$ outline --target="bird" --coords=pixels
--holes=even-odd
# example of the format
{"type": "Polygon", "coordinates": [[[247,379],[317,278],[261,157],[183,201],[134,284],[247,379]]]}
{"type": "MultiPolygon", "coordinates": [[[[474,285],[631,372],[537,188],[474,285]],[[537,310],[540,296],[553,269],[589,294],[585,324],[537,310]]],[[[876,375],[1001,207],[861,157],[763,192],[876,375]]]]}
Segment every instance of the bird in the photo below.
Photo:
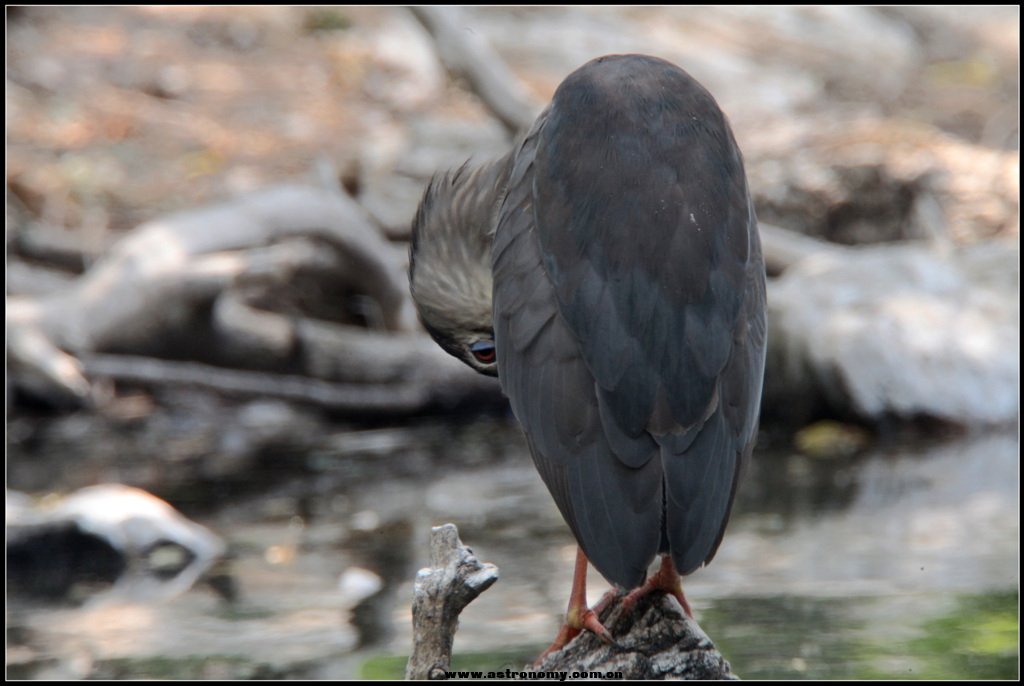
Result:
{"type": "Polygon", "coordinates": [[[524,432],[534,464],[579,546],[566,621],[549,651],[559,649],[585,628],[613,641],[586,602],[585,582],[588,562],[631,602],[654,589],[672,593],[692,618],[679,578],[711,562],[722,540],[744,463],[748,462],[757,437],[767,337],[765,275],[757,221],[741,153],[727,119],[712,95],[682,68],[652,55],[626,54],[594,58],[567,76],[529,130],[502,157],[436,174],[427,185],[412,223],[409,268],[410,291],[423,327],[442,348],[478,372],[497,377],[524,432]],[[662,564],[648,579],[647,572],[659,554],[662,564]]]}

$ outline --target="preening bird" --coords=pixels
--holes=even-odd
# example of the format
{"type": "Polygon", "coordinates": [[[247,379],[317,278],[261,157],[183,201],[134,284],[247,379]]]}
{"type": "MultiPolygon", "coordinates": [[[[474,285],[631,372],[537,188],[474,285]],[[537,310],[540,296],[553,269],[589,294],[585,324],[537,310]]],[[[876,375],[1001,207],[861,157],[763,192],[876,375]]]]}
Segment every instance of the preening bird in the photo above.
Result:
{"type": "Polygon", "coordinates": [[[427,188],[412,227],[410,289],[424,327],[444,349],[481,373],[497,376],[526,435],[534,463],[580,547],[566,625],[553,648],[559,647],[584,627],[608,637],[592,611],[586,608],[584,587],[587,560],[611,583],[636,595],[656,588],[673,593],[690,614],[679,578],[710,562],[722,540],[743,463],[749,458],[756,438],[765,358],[765,274],[756,219],[739,150],[727,120],[710,93],[683,70],[665,60],[641,55],[611,55],[592,60],[565,78],[533,126],[505,157],[475,167],[467,166],[435,176],[427,188]],[[660,569],[644,583],[649,565],[661,553],[660,569]]]}

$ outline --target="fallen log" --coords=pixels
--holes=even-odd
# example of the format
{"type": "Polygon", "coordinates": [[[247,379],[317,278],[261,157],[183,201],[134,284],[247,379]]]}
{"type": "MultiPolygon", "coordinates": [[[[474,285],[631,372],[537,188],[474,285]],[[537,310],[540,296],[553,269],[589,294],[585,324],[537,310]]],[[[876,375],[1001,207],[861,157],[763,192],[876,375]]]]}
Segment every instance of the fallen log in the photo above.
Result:
{"type": "Polygon", "coordinates": [[[407,291],[403,251],[384,239],[358,206],[343,193],[302,186],[282,186],[247,195],[218,205],[178,214],[144,224],[123,239],[81,277],[60,290],[37,297],[15,296],[7,297],[8,363],[17,384],[43,395],[80,404],[88,401],[88,385],[77,358],[94,353],[126,352],[157,357],[181,357],[183,345],[202,362],[222,363],[240,350],[273,371],[310,374],[327,369],[337,376],[326,381],[346,382],[399,377],[425,361],[421,352],[425,347],[409,334],[417,329],[407,291]],[[342,304],[320,304],[320,310],[338,309],[340,322],[317,326],[315,318],[261,311],[250,306],[253,293],[281,292],[301,276],[316,280],[312,296],[346,289],[363,299],[361,319],[377,330],[345,325],[342,304]],[[381,331],[397,333],[402,342],[382,344],[381,331]],[[295,364],[298,350],[300,361],[309,361],[312,371],[295,364]],[[333,366],[323,360],[342,360],[333,366]]]}

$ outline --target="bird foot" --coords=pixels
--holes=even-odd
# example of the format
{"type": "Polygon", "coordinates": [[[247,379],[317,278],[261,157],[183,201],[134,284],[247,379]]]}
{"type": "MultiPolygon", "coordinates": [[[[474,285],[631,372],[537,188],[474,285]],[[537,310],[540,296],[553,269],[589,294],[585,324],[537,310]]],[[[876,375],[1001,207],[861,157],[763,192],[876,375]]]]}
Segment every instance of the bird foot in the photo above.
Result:
{"type": "Polygon", "coordinates": [[[677,600],[688,617],[693,618],[692,610],[683,592],[680,576],[676,570],[670,556],[664,554],[660,568],[647,579],[643,585],[627,594],[622,603],[625,611],[631,611],[639,600],[650,593],[659,591],[672,595],[677,600]]]}
{"type": "Polygon", "coordinates": [[[582,549],[578,547],[573,579],[573,584],[565,620],[553,643],[538,657],[534,664],[534,669],[538,667],[548,655],[561,649],[584,630],[594,633],[605,643],[614,645],[615,643],[610,633],[600,622],[598,615],[615,596],[614,591],[605,594],[593,610],[588,607],[586,601],[586,576],[588,561],[582,549]]]}
{"type": "Polygon", "coordinates": [[[622,592],[614,588],[605,593],[597,603],[590,609],[599,617],[609,605],[610,605],[620,596],[622,592]]]}
{"type": "MultiPolygon", "coordinates": [[[[545,650],[541,654],[534,663],[534,668],[538,667],[549,654],[561,650],[573,639],[585,630],[595,634],[603,641],[608,644],[614,644],[614,640],[608,630],[601,624],[595,611],[591,609],[586,609],[580,614],[570,609],[565,622],[551,645],[545,650]]],[[[606,601],[603,598],[599,606],[606,601]]]]}

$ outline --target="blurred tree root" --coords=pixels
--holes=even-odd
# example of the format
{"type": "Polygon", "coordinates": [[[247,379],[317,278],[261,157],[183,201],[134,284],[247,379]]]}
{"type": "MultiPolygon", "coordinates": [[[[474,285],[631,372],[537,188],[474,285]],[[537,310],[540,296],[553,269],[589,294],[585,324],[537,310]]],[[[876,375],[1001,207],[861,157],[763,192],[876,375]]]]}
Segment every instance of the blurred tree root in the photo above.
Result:
{"type": "Polygon", "coordinates": [[[479,34],[466,28],[467,21],[460,8],[448,6],[410,6],[410,10],[431,36],[441,61],[452,74],[463,77],[470,88],[512,136],[528,129],[543,107],[533,101],[523,85],[490,44],[479,34]]]}
{"type": "Polygon", "coordinates": [[[15,385],[59,404],[87,405],[97,400],[95,381],[101,377],[153,386],[186,384],[229,394],[278,397],[362,414],[412,412],[475,392],[497,393],[495,384],[460,368],[417,330],[404,275],[404,251],[385,240],[356,203],[340,192],[300,186],[277,186],[214,206],[173,215],[139,226],[69,286],[41,296],[7,297],[8,367],[15,385]]]}

